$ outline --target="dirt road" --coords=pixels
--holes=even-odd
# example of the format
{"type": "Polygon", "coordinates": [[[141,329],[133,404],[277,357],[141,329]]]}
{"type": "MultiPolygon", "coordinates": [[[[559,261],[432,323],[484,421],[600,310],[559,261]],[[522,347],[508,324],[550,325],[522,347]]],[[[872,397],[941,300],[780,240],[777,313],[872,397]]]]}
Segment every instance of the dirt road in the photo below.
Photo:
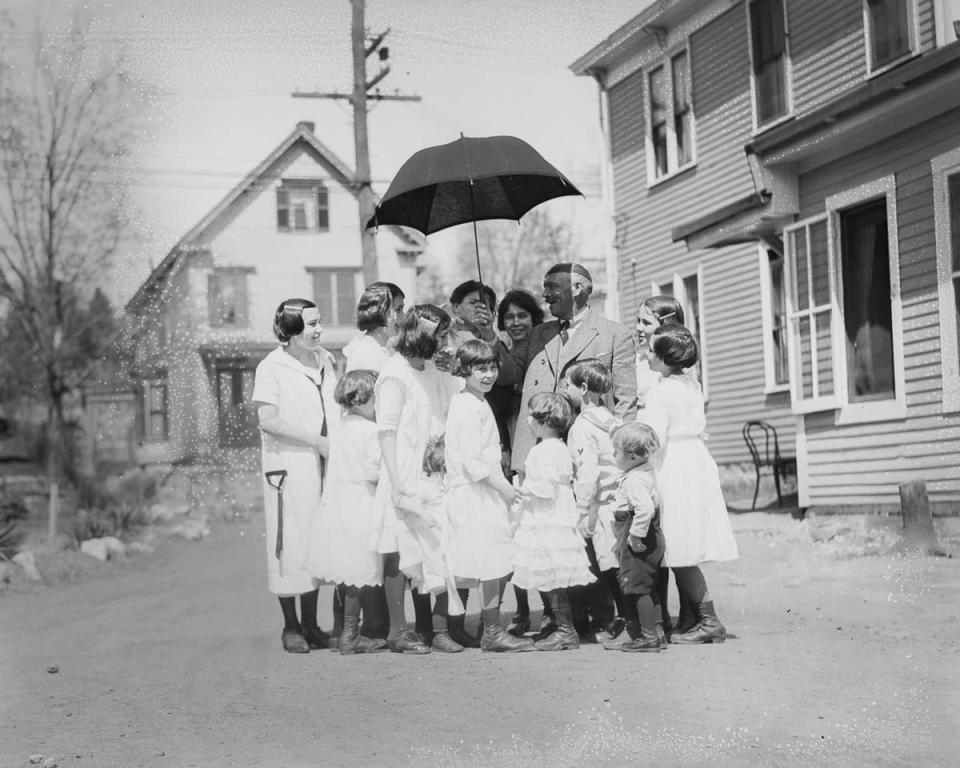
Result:
{"type": "MultiPolygon", "coordinates": [[[[432,766],[714,766],[954,766],[960,717],[960,559],[891,556],[838,559],[822,545],[813,544],[789,516],[754,513],[733,518],[742,556],[738,562],[708,568],[707,575],[721,616],[734,636],[722,646],[674,647],[661,654],[625,654],[587,645],[576,652],[499,655],[470,651],[457,655],[343,657],[325,650],[301,656],[283,653],[279,644],[280,611],[264,586],[262,523],[220,524],[203,543],[170,542],[135,566],[76,585],[0,597],[0,766],[26,766],[30,755],[56,756],[59,766],[432,766]]],[[[329,589],[321,590],[321,604],[329,606],[329,589]]]]}

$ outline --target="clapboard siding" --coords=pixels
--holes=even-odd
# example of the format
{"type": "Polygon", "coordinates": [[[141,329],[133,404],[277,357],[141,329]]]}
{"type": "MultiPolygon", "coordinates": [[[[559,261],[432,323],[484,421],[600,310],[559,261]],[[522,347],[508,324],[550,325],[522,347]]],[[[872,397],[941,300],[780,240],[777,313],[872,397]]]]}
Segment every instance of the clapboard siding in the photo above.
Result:
{"type": "Polygon", "coordinates": [[[800,2],[794,1],[788,3],[794,111],[798,116],[808,112],[862,81],[866,75],[866,61],[861,0],[806,0],[800,2]]]}
{"type": "Polygon", "coordinates": [[[957,126],[960,112],[956,110],[928,122],[923,127],[889,138],[867,148],[800,177],[801,217],[822,213],[826,197],[891,174],[896,180],[907,416],[905,420],[851,425],[836,425],[831,414],[809,414],[805,419],[811,504],[832,505],[848,503],[897,503],[899,483],[912,479],[925,479],[933,501],[953,501],[960,497],[960,415],[942,413],[941,356],[932,185],[930,157],[960,146],[957,126]]]}

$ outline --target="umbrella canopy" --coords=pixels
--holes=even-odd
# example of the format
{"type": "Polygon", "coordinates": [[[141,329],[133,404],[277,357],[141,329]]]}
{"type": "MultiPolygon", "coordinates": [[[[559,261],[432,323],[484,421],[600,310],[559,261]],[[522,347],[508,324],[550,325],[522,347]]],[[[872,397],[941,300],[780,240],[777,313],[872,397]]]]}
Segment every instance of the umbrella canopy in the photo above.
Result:
{"type": "Polygon", "coordinates": [[[518,219],[538,204],[557,197],[582,194],[566,177],[523,140],[510,136],[461,138],[448,144],[424,149],[411,156],[401,167],[366,227],[394,224],[411,227],[426,235],[465,222],[493,219],[518,219]]]}

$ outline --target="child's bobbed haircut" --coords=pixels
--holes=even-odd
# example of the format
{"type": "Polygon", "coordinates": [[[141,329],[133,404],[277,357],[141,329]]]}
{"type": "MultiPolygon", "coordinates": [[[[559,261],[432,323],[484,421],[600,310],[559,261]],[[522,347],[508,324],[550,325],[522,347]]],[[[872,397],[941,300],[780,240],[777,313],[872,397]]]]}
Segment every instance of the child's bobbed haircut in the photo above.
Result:
{"type": "Polygon", "coordinates": [[[660,295],[655,295],[644,301],[642,306],[649,310],[657,319],[661,326],[674,324],[685,325],[684,312],[682,306],[678,300],[672,296],[660,295]]]}
{"type": "Polygon", "coordinates": [[[612,379],[609,369],[599,359],[586,359],[575,364],[568,369],[567,376],[574,386],[579,387],[586,384],[588,392],[598,394],[606,394],[612,388],[612,379]]]}
{"type": "Polygon", "coordinates": [[[494,348],[482,340],[469,340],[458,349],[451,373],[455,376],[466,378],[470,376],[474,368],[478,366],[494,364],[498,366],[498,358],[494,348]]]}
{"type": "Polygon", "coordinates": [[[656,355],[663,361],[666,366],[675,370],[690,368],[697,363],[699,356],[696,340],[691,332],[685,327],[681,325],[667,325],[656,329],[652,335],[651,348],[656,355]]]}
{"type": "Polygon", "coordinates": [[[615,450],[620,450],[644,462],[648,460],[651,455],[660,449],[660,442],[655,431],[647,424],[640,422],[628,422],[615,428],[611,434],[611,440],[615,450]]]}
{"type": "Polygon", "coordinates": [[[363,369],[357,369],[348,372],[338,381],[334,391],[334,399],[341,406],[348,409],[365,404],[373,397],[375,384],[377,379],[377,372],[363,369]]]}
{"type": "Polygon", "coordinates": [[[373,283],[364,289],[358,301],[357,310],[356,327],[362,331],[372,331],[378,328],[387,326],[393,303],[393,298],[390,290],[385,284],[373,283]]]}
{"type": "Polygon", "coordinates": [[[426,360],[431,359],[441,347],[438,341],[451,328],[451,318],[443,309],[431,304],[421,304],[406,310],[399,323],[399,331],[396,341],[396,352],[406,358],[420,358],[426,360]]]}
{"type": "Polygon", "coordinates": [[[425,473],[429,476],[435,474],[441,474],[446,471],[445,462],[445,440],[443,434],[429,438],[424,452],[422,468],[425,473]]]}
{"type": "Polygon", "coordinates": [[[568,397],[555,393],[539,393],[532,396],[528,403],[531,417],[536,421],[555,430],[561,434],[566,434],[573,420],[573,409],[568,397]]]}
{"type": "Polygon", "coordinates": [[[281,343],[287,343],[292,337],[303,333],[305,327],[302,317],[302,310],[308,308],[316,308],[316,304],[310,300],[299,298],[286,299],[279,305],[275,313],[273,328],[274,334],[281,343]]]}

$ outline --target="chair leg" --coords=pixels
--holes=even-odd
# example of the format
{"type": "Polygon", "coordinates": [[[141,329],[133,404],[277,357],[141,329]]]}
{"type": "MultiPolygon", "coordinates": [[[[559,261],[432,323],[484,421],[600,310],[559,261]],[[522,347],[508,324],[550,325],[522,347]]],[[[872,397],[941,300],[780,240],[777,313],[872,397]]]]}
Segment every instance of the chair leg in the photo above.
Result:
{"type": "Polygon", "coordinates": [[[756,482],[752,505],[750,509],[755,510],[756,500],[758,495],[760,478],[760,471],[759,466],[755,466],[756,476],[756,482]]]}
{"type": "Polygon", "coordinates": [[[782,508],[781,487],[780,483],[780,479],[779,466],[775,465],[773,474],[774,478],[778,501],[778,508],[782,508]]]}

